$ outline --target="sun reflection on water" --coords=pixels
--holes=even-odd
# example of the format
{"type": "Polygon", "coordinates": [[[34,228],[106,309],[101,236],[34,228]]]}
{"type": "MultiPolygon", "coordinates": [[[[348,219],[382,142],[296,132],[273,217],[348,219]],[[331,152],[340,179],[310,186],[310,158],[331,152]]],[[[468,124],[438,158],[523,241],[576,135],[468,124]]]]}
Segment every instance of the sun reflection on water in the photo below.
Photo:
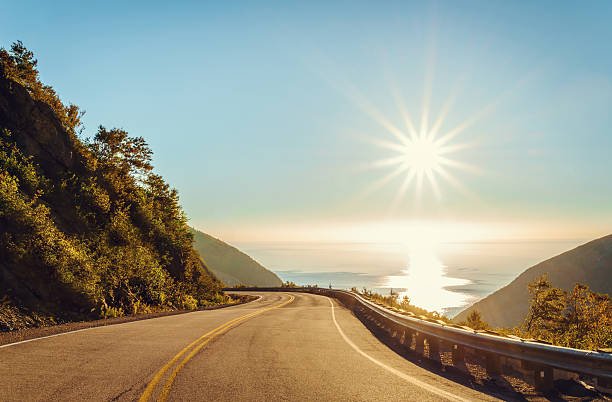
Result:
{"type": "Polygon", "coordinates": [[[446,277],[446,267],[439,258],[436,249],[438,244],[430,239],[416,237],[407,245],[408,257],[408,268],[402,271],[402,275],[387,276],[385,286],[395,289],[406,289],[398,293],[401,300],[405,295],[409,297],[413,305],[444,314],[447,309],[467,305],[470,299],[469,295],[449,290],[449,287],[468,285],[470,280],[446,277]]]}

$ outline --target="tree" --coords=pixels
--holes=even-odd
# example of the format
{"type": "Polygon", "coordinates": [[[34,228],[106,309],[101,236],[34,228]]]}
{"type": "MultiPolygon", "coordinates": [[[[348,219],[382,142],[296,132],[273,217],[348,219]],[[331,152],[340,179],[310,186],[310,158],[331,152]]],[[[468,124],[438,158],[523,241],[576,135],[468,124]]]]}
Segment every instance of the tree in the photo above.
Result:
{"type": "Polygon", "coordinates": [[[151,173],[147,175],[144,183],[145,189],[145,193],[150,203],[156,217],[166,224],[170,224],[178,222],[186,224],[186,221],[179,203],[179,195],[177,190],[171,187],[165,182],[161,176],[151,173]]]}
{"type": "Polygon", "coordinates": [[[39,74],[37,70],[38,61],[34,58],[34,54],[24,46],[20,40],[12,44],[10,51],[0,48],[0,74],[16,82],[25,87],[33,98],[46,103],[52,108],[59,118],[67,131],[74,134],[81,123],[81,119],[84,113],[75,104],[64,105],[52,87],[48,85],[44,85],[39,79],[39,74]]]}
{"type": "Polygon", "coordinates": [[[555,344],[568,347],[587,349],[612,346],[612,306],[609,295],[592,292],[587,285],[576,283],[571,291],[567,292],[559,288],[552,287],[546,273],[528,285],[531,296],[531,306],[524,325],[525,332],[529,336],[543,338],[555,344]]]}
{"type": "Polygon", "coordinates": [[[465,323],[466,325],[467,326],[476,330],[484,330],[489,329],[489,325],[485,322],[482,320],[482,316],[480,312],[477,310],[472,310],[472,311],[468,316],[465,323]]]}
{"type": "Polygon", "coordinates": [[[151,163],[152,152],[145,140],[141,137],[129,137],[126,131],[118,129],[114,129],[108,130],[100,125],[98,131],[89,146],[91,150],[105,169],[114,171],[125,177],[130,175],[140,178],[145,176],[152,171],[153,167],[151,163]]]}
{"type": "Polygon", "coordinates": [[[560,329],[559,326],[565,306],[565,294],[560,288],[552,287],[551,283],[548,278],[548,274],[546,273],[528,285],[529,292],[531,296],[531,303],[529,312],[525,322],[525,327],[528,333],[533,333],[537,336],[551,337],[560,329]]]}
{"type": "Polygon", "coordinates": [[[612,306],[609,295],[592,292],[587,285],[576,283],[572,291],[567,293],[566,298],[566,309],[561,323],[563,330],[559,342],[565,346],[587,348],[609,346],[612,342],[612,306]]]}

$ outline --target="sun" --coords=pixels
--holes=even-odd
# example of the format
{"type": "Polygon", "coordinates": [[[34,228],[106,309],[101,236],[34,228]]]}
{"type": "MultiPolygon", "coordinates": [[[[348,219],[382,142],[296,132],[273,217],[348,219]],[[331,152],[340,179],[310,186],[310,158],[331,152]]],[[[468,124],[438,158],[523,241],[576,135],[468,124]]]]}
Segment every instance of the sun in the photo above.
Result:
{"type": "Polygon", "coordinates": [[[465,124],[456,127],[439,135],[445,113],[441,113],[431,128],[428,128],[427,114],[424,110],[422,118],[420,131],[416,130],[407,114],[403,112],[406,128],[404,132],[391,123],[380,113],[374,114],[376,120],[394,137],[395,141],[385,140],[375,138],[370,140],[377,146],[393,151],[393,155],[373,162],[368,167],[373,168],[392,168],[390,172],[371,185],[365,192],[371,192],[392,181],[397,177],[403,175],[403,179],[392,202],[392,211],[398,207],[411,187],[415,189],[415,198],[419,203],[426,188],[430,187],[437,200],[441,199],[440,181],[445,181],[465,194],[470,194],[467,190],[454,176],[452,171],[459,170],[478,172],[476,168],[468,164],[452,158],[452,154],[462,149],[472,147],[467,143],[452,143],[453,138],[465,128],[465,124]]]}
{"type": "Polygon", "coordinates": [[[414,171],[418,174],[422,175],[432,171],[438,171],[440,164],[440,147],[435,142],[428,138],[417,138],[413,140],[410,140],[408,144],[404,146],[404,150],[403,154],[405,158],[404,164],[414,171]]]}
{"type": "Polygon", "coordinates": [[[433,73],[428,71],[425,77],[422,110],[420,114],[419,126],[415,125],[399,87],[394,85],[392,77],[388,77],[390,94],[399,112],[402,124],[393,121],[356,87],[340,76],[329,82],[340,83],[339,88],[352,103],[384,129],[380,134],[359,134],[355,137],[394,153],[387,157],[358,166],[358,170],[387,168],[392,171],[371,183],[358,194],[356,198],[361,198],[402,177],[391,206],[391,213],[400,206],[405,196],[410,190],[414,188],[414,205],[419,207],[423,194],[427,191],[432,191],[437,201],[442,199],[441,183],[448,185],[472,200],[478,200],[477,195],[468,190],[455,176],[456,172],[463,171],[480,175],[486,172],[470,164],[459,160],[454,154],[477,145],[482,139],[482,134],[472,134],[471,142],[456,142],[457,137],[493,110],[503,97],[500,97],[469,115],[457,124],[447,128],[447,118],[458,97],[460,85],[466,79],[461,77],[450,87],[449,95],[441,104],[437,115],[432,117],[430,105],[432,92],[433,73]],[[379,137],[383,132],[387,138],[379,137]]]}

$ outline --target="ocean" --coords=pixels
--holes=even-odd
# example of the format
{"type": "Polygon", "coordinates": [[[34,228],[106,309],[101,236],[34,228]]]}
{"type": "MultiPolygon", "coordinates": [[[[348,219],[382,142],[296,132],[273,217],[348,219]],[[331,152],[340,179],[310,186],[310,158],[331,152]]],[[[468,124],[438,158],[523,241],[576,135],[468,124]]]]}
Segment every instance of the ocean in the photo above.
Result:
{"type": "Polygon", "coordinates": [[[391,291],[410,298],[412,304],[452,317],[471,304],[507,284],[527,268],[586,242],[580,239],[567,240],[546,240],[452,243],[407,245],[391,243],[319,243],[279,242],[235,243],[237,247],[274,272],[284,281],[290,281],[300,285],[313,285],[346,289],[354,288],[371,290],[388,295],[391,291]]]}

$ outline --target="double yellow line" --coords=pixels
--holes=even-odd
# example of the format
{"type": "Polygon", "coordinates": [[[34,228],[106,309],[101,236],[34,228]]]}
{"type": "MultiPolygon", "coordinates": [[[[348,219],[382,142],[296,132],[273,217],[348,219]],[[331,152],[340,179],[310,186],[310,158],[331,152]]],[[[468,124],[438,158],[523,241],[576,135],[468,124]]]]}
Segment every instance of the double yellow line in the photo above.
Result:
{"type": "Polygon", "coordinates": [[[168,395],[174,381],[178,373],[186,364],[192,358],[209,342],[214,338],[242,321],[267,311],[282,307],[290,303],[296,298],[290,294],[290,300],[275,306],[262,309],[231,320],[208,332],[184,348],[178,353],[165,365],[158,371],[152,380],[148,385],[139,399],[139,402],[144,402],[148,401],[157,385],[166,371],[170,368],[186,353],[192,348],[191,352],[176,366],[170,375],[165,384],[157,401],[165,401],[168,395]]]}

